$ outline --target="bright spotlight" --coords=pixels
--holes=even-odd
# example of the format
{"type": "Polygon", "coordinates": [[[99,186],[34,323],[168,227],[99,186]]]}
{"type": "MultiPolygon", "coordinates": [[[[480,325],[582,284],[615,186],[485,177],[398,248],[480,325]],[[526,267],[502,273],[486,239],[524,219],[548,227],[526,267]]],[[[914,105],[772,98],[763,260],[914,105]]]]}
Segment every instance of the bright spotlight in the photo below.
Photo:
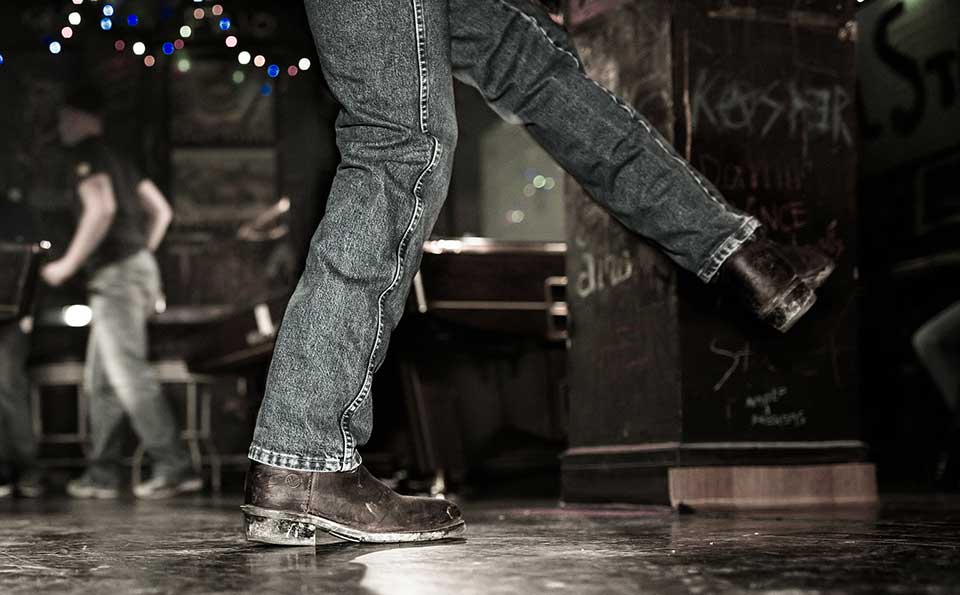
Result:
{"type": "Polygon", "coordinates": [[[63,308],[62,313],[63,320],[66,325],[73,328],[80,328],[88,326],[92,320],[92,311],[90,307],[86,305],[71,305],[63,308]]]}

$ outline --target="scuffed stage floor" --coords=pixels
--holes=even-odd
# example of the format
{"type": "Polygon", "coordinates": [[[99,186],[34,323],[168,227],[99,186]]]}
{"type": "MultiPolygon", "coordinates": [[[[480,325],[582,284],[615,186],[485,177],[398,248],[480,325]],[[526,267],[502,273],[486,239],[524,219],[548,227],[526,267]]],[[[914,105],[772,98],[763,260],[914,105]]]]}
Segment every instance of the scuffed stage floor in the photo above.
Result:
{"type": "Polygon", "coordinates": [[[881,509],[760,513],[677,515],[665,509],[606,510],[559,508],[551,505],[465,504],[469,535],[464,541],[415,547],[340,545],[287,549],[245,543],[240,534],[237,503],[198,498],[164,503],[51,501],[43,503],[0,501],[0,592],[5,595],[47,593],[69,594],[364,593],[452,594],[457,593],[690,593],[960,593],[960,499],[889,500],[881,509]]]}

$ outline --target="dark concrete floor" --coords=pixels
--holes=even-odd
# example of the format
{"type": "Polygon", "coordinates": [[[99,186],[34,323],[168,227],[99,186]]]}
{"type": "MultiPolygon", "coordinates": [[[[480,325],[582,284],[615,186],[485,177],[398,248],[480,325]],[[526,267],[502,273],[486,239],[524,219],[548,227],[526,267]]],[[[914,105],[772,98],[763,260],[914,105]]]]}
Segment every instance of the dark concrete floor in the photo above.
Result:
{"type": "Polygon", "coordinates": [[[116,593],[159,594],[273,593],[411,593],[664,593],[960,593],[960,499],[894,499],[875,509],[679,515],[665,509],[577,509],[543,505],[493,503],[464,505],[468,520],[467,540],[416,547],[337,545],[287,549],[246,543],[240,534],[238,503],[199,498],[162,503],[132,502],[0,501],[0,593],[7,595],[46,593],[110,595],[116,593]]]}

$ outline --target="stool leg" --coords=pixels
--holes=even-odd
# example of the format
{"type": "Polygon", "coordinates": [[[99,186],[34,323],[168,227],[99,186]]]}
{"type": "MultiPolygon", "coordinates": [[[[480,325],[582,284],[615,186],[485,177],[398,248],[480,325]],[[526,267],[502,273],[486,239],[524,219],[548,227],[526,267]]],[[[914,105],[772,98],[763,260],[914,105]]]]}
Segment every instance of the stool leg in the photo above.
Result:
{"type": "Polygon", "coordinates": [[[191,382],[186,385],[187,391],[187,402],[186,429],[184,433],[189,446],[193,466],[195,471],[202,474],[203,466],[202,455],[198,440],[197,413],[198,406],[197,397],[198,388],[196,382],[191,382]]]}
{"type": "Polygon", "coordinates": [[[212,399],[210,386],[204,385],[201,390],[200,428],[199,435],[207,454],[210,468],[210,483],[212,492],[217,495],[221,494],[222,488],[222,463],[221,458],[213,442],[211,417],[212,399]]]}
{"type": "Polygon", "coordinates": [[[30,388],[31,400],[31,419],[33,432],[35,439],[39,442],[43,441],[44,437],[41,410],[41,399],[40,388],[36,383],[30,388]]]}
{"type": "Polygon", "coordinates": [[[85,444],[87,444],[89,433],[89,399],[87,393],[81,384],[77,390],[77,409],[78,429],[77,427],[78,438],[85,444]]]}
{"type": "Polygon", "coordinates": [[[210,440],[207,440],[206,443],[210,465],[210,470],[211,488],[214,494],[220,495],[222,491],[222,465],[220,456],[210,440]]]}
{"type": "Polygon", "coordinates": [[[145,448],[142,444],[138,444],[133,456],[132,463],[131,477],[132,485],[134,487],[140,484],[142,480],[142,463],[145,452],[145,448]]]}

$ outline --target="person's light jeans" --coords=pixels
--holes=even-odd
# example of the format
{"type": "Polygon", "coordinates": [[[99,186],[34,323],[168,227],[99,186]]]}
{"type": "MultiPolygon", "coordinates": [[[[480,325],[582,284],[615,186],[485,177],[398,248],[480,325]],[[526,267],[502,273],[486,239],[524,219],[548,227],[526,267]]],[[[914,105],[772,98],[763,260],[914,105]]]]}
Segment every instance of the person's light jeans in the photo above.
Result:
{"type": "Polygon", "coordinates": [[[34,435],[30,407],[29,382],[27,364],[30,347],[30,340],[18,321],[0,323],[0,465],[5,465],[22,470],[31,468],[36,463],[37,447],[34,435]]]}
{"type": "Polygon", "coordinates": [[[381,364],[421,258],[421,246],[428,237],[447,192],[457,134],[452,85],[454,76],[478,89],[497,110],[519,120],[534,138],[605,208],[630,229],[661,247],[677,264],[709,282],[726,258],[759,226],[756,220],[728,207],[713,186],[687,164],[641,115],[587,77],[570,40],[539,6],[523,0],[305,0],[325,79],[342,107],[335,129],[342,159],[329,196],[327,212],[312,241],[305,270],[287,308],[278,339],[249,457],[264,464],[305,471],[348,471],[361,464],[357,449],[367,441],[372,429],[371,390],[373,375],[381,364]]]}
{"type": "Polygon", "coordinates": [[[128,416],[133,429],[154,463],[154,475],[178,477],[190,470],[190,457],[180,437],[172,412],[151,369],[148,359],[147,322],[154,313],[161,290],[160,274],[154,256],[146,249],[134,255],[102,267],[93,274],[88,287],[93,318],[87,349],[84,386],[90,402],[91,447],[89,453],[89,472],[93,480],[107,485],[119,482],[120,466],[124,453],[124,418],[128,416]]]}

